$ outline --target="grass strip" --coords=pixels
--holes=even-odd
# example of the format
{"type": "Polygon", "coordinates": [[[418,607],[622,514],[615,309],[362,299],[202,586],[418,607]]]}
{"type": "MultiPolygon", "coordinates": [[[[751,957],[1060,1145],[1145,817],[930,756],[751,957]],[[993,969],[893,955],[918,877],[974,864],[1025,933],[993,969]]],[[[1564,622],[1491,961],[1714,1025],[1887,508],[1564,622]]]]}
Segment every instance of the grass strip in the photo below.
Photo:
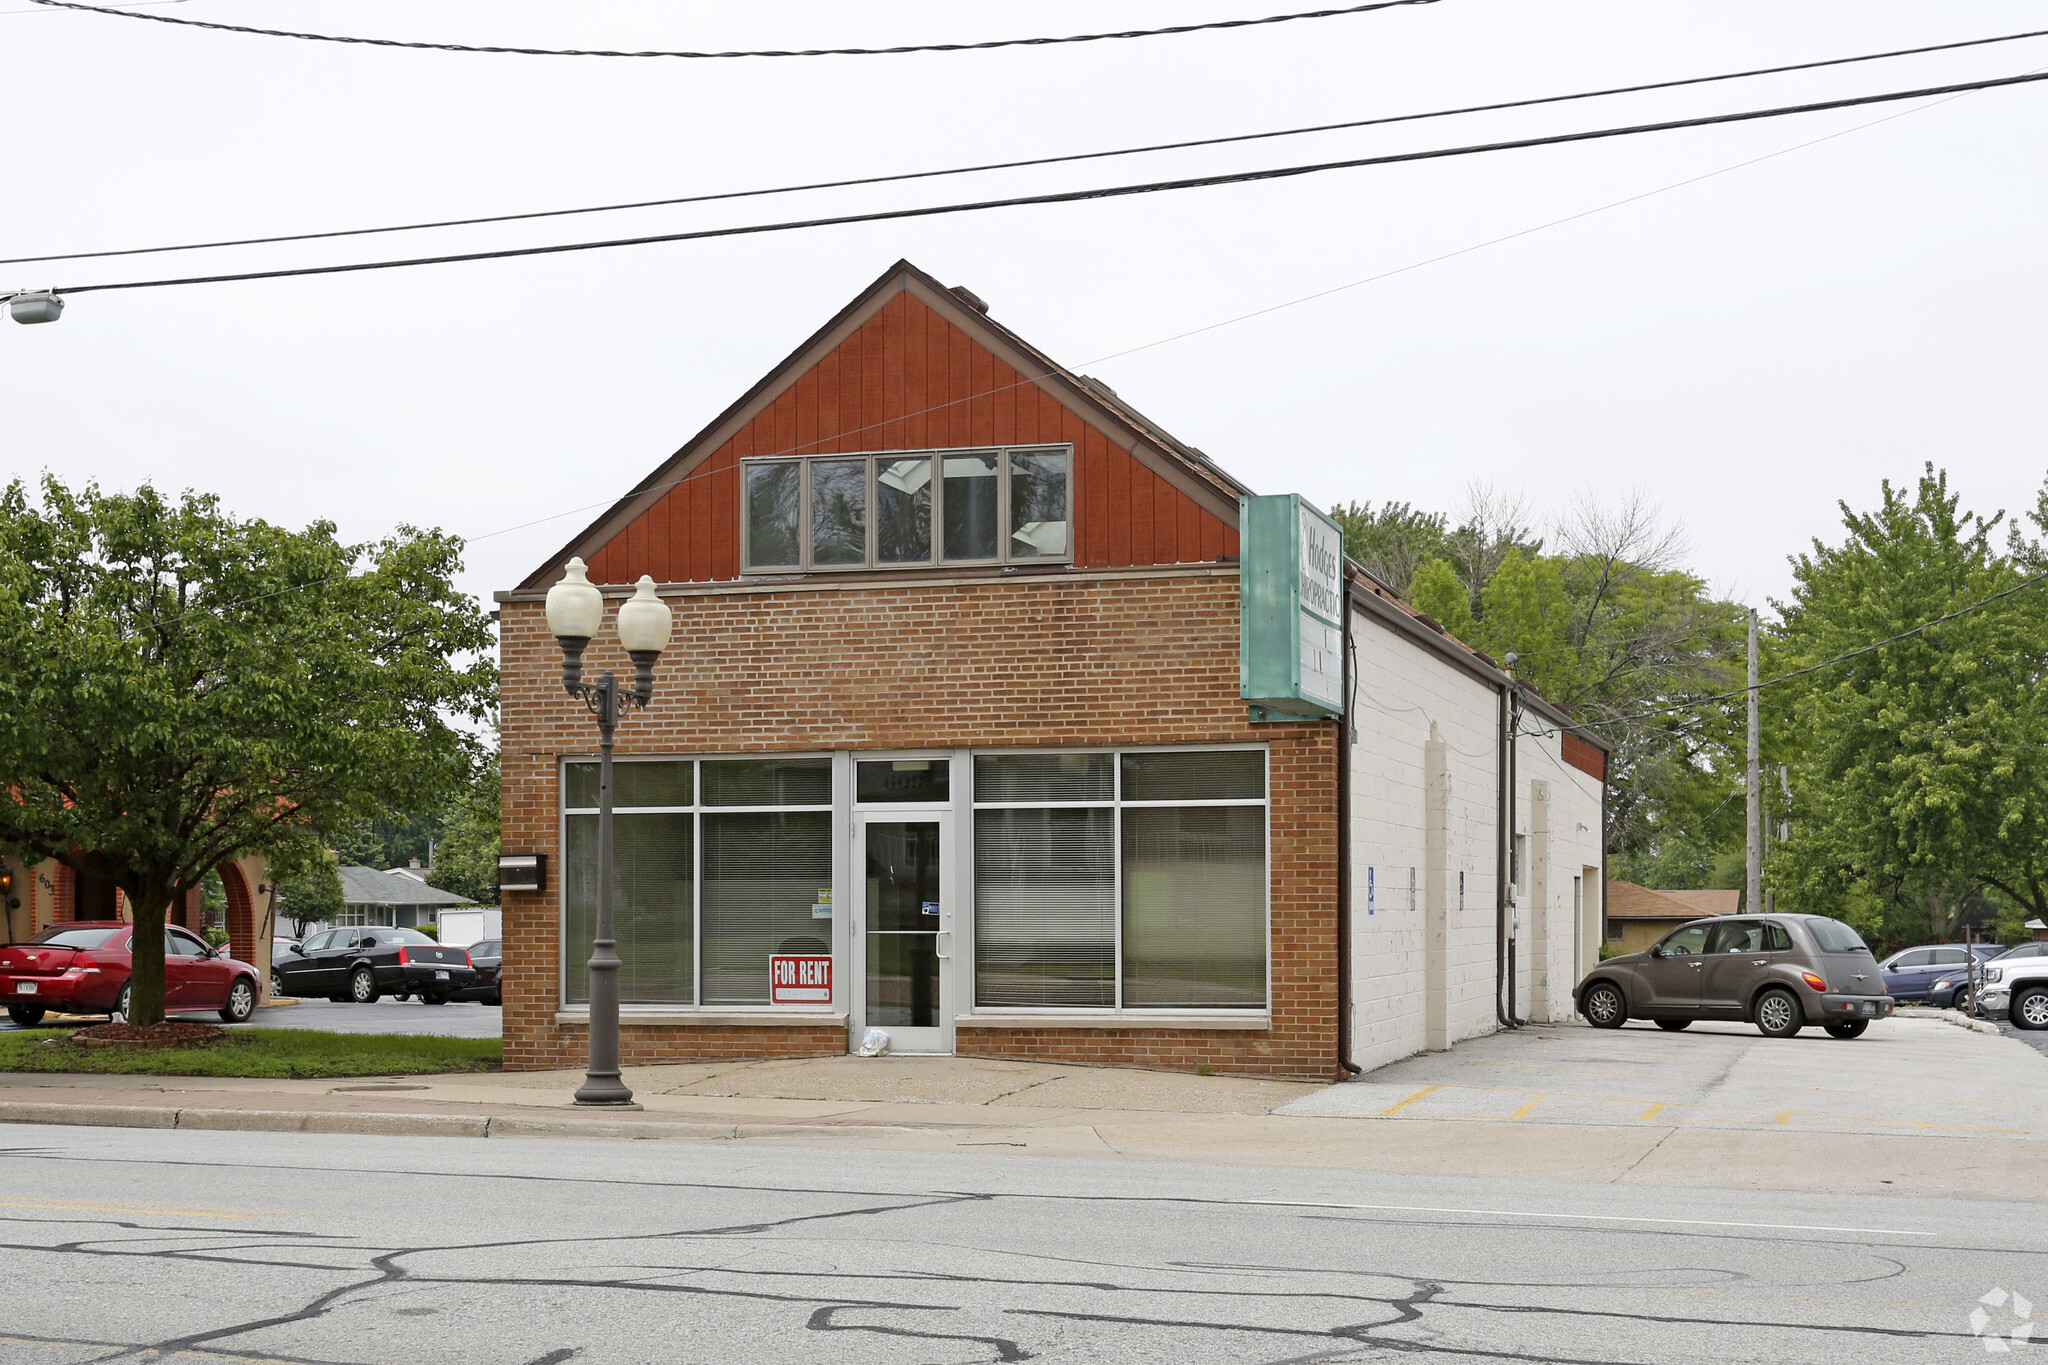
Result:
{"type": "Polygon", "coordinates": [[[26,1029],[0,1033],[0,1071],[17,1072],[273,1078],[283,1079],[496,1071],[502,1062],[500,1040],[411,1035],[347,1034],[308,1030],[236,1029],[219,1042],[193,1047],[155,1048],[122,1045],[95,1047],[69,1041],[71,1029],[26,1029]]]}

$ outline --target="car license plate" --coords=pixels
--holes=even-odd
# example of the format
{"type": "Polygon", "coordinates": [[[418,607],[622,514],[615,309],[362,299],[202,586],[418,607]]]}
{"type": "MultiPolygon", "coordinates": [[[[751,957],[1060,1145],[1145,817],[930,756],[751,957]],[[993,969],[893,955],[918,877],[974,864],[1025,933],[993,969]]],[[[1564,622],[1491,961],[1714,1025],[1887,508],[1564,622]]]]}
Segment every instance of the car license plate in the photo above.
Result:
{"type": "Polygon", "coordinates": [[[1873,1014],[1876,1009],[1876,1004],[1872,1001],[1862,1002],[1861,1012],[1867,1014],[1873,1014]]]}
{"type": "Polygon", "coordinates": [[[19,994],[28,995],[37,994],[39,989],[38,984],[34,982],[16,982],[16,989],[19,994]]]}
{"type": "Polygon", "coordinates": [[[449,979],[449,972],[444,970],[437,970],[434,977],[438,980],[445,980],[449,979]]]}

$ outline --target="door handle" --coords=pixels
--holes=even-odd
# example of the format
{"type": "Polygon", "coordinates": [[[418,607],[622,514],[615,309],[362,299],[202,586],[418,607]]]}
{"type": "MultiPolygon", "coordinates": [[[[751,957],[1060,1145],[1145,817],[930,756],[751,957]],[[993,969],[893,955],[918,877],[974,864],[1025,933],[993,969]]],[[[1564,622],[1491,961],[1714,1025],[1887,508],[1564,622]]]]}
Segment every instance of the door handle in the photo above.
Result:
{"type": "Polygon", "coordinates": [[[1695,969],[1701,969],[1703,966],[1703,962],[1699,960],[1693,960],[1688,964],[1695,969]]]}
{"type": "Polygon", "coordinates": [[[952,931],[948,930],[941,930],[935,936],[935,955],[940,960],[950,960],[952,955],[950,951],[950,939],[952,931]]]}
{"type": "Polygon", "coordinates": [[[1769,965],[1769,959],[1757,959],[1752,961],[1752,965],[1761,966],[1769,965]]]}

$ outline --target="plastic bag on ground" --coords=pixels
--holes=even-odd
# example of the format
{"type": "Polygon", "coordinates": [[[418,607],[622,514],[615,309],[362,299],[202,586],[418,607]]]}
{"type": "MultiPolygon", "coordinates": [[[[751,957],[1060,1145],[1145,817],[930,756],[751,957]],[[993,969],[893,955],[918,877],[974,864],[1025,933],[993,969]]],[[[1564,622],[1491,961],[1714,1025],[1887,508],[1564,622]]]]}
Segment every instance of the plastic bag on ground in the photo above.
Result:
{"type": "Polygon", "coordinates": [[[872,1027],[866,1030],[856,1055],[863,1057],[876,1057],[884,1055],[889,1051],[891,1040],[889,1035],[881,1029],[872,1027]]]}

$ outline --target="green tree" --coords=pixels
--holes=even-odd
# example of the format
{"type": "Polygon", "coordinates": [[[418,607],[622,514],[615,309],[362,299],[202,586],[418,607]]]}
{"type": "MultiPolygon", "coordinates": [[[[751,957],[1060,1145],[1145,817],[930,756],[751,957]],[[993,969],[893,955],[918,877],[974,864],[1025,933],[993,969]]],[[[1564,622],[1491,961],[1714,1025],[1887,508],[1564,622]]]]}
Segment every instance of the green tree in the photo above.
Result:
{"type": "Polygon", "coordinates": [[[1470,642],[1473,637],[1473,618],[1467,589],[1450,562],[1442,558],[1433,558],[1422,565],[1415,574],[1408,594],[1411,604],[1443,626],[1451,636],[1470,642]]]}
{"type": "Polygon", "coordinates": [[[339,877],[337,855],[319,839],[310,835],[287,842],[270,853],[268,874],[277,887],[279,914],[292,922],[295,937],[303,937],[314,925],[336,922],[344,907],[344,890],[339,877]]]}
{"type": "MultiPolygon", "coordinates": [[[[1815,544],[1794,562],[1795,587],[1774,636],[1769,673],[1781,673],[1864,651],[1786,686],[1789,696],[1773,696],[1783,742],[1795,755],[1794,835],[1766,868],[1781,903],[1820,912],[1859,895],[1874,895],[1925,932],[1947,934],[1963,919],[1992,919],[1997,911],[1976,893],[1992,889],[2029,915],[2048,914],[2048,638],[2048,587],[2022,585],[2048,569],[2041,545],[2013,529],[2002,552],[1995,535],[2004,514],[1984,518],[1966,510],[1931,463],[1912,491],[1883,484],[1879,506],[1867,514],[1841,506],[1847,535],[1840,545],[1815,544]],[[2012,594],[1939,624],[1927,624],[2017,587],[2012,594]],[[1864,646],[1923,626],[1917,633],[1873,649],[1864,646]]],[[[2031,518],[2048,530],[2048,491],[2031,518]]]]}
{"type": "Polygon", "coordinates": [[[429,882],[434,886],[461,895],[480,904],[495,905],[499,900],[497,863],[500,835],[500,783],[498,759],[494,753],[482,765],[445,823],[429,882]]]}
{"type": "Polygon", "coordinates": [[[1329,513],[1342,532],[1345,553],[1396,594],[1407,595],[1418,569],[1429,560],[1443,557],[1449,550],[1446,516],[1416,510],[1408,503],[1389,500],[1375,510],[1368,502],[1333,505],[1329,513]]]}
{"type": "Polygon", "coordinates": [[[0,769],[9,790],[0,804],[0,849],[112,880],[127,895],[136,927],[130,1011],[143,1024],[163,1016],[162,928],[168,907],[222,860],[242,851],[272,852],[315,831],[390,809],[430,809],[461,785],[477,743],[457,721],[486,718],[496,690],[488,619],[477,603],[454,588],[461,542],[408,527],[374,545],[344,545],[325,521],[298,532],[224,514],[215,498],[187,493],[175,501],[146,486],[131,495],[70,489],[46,477],[38,500],[18,479],[0,495],[0,649],[0,769]]]}

